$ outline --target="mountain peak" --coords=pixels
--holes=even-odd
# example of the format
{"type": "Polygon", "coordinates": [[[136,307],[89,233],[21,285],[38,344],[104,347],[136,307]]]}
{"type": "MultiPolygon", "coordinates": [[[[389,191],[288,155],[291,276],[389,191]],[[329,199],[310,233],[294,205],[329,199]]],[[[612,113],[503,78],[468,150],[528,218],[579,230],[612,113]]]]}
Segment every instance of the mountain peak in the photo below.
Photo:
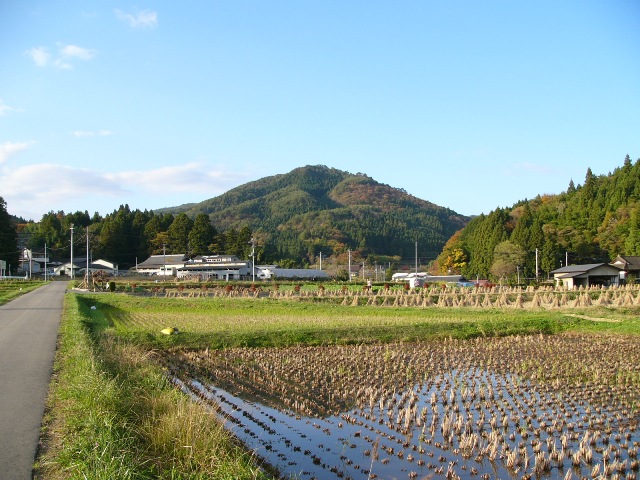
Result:
{"type": "Polygon", "coordinates": [[[410,195],[404,191],[378,182],[363,173],[354,174],[322,165],[310,165],[294,169],[288,173],[265,177],[234,188],[221,195],[201,202],[162,210],[171,213],[184,212],[192,218],[201,213],[207,213],[218,230],[249,228],[282,257],[296,258],[318,248],[327,253],[344,247],[370,254],[405,256],[414,255],[415,241],[419,242],[425,258],[434,259],[453,233],[463,227],[469,219],[448,209],[410,195]]]}

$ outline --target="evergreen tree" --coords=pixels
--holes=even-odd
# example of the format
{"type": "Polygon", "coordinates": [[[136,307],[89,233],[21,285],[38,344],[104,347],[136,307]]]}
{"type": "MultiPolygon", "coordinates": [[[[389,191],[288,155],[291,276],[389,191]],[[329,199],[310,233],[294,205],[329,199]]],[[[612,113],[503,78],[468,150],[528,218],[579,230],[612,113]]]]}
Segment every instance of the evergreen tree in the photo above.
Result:
{"type": "Polygon", "coordinates": [[[189,234],[193,226],[193,221],[184,213],[179,213],[176,217],[167,231],[169,239],[170,248],[173,253],[178,254],[192,254],[189,243],[189,234]]]}
{"type": "Polygon", "coordinates": [[[640,206],[639,204],[631,213],[629,224],[629,232],[624,245],[624,254],[629,255],[636,256],[640,255],[640,206]]]}
{"type": "Polygon", "coordinates": [[[39,231],[40,235],[44,241],[51,249],[60,249],[67,240],[68,242],[68,237],[63,237],[62,226],[60,215],[50,212],[44,215],[39,223],[39,231]]]}
{"type": "Polygon", "coordinates": [[[164,238],[158,241],[158,235],[162,232],[166,232],[164,229],[161,216],[154,215],[146,222],[144,229],[143,234],[148,246],[146,254],[150,255],[162,253],[163,243],[168,243],[168,238],[164,238]]]}
{"type": "Polygon", "coordinates": [[[212,225],[208,215],[203,213],[197,215],[194,221],[193,226],[188,238],[191,251],[193,255],[204,255],[210,253],[209,247],[214,241],[216,234],[217,233],[212,225]]]}
{"type": "Polygon", "coordinates": [[[238,234],[236,246],[234,250],[237,256],[242,259],[246,259],[250,257],[251,253],[251,243],[252,233],[251,229],[247,225],[240,230],[238,234]]]}
{"type": "Polygon", "coordinates": [[[17,235],[16,225],[11,221],[11,218],[7,210],[7,204],[1,196],[0,198],[0,260],[6,261],[6,267],[15,270],[18,266],[20,254],[18,250],[17,235]]]}
{"type": "Polygon", "coordinates": [[[125,236],[128,231],[124,217],[121,215],[108,215],[103,222],[99,237],[99,249],[96,255],[102,258],[118,263],[126,263],[126,241],[125,236]]]}
{"type": "Polygon", "coordinates": [[[552,271],[559,268],[558,251],[557,245],[553,240],[551,236],[547,236],[541,251],[540,261],[540,265],[541,269],[544,273],[548,275],[552,271]]]}
{"type": "Polygon", "coordinates": [[[131,243],[134,249],[133,254],[135,254],[136,261],[142,261],[146,258],[149,247],[149,241],[145,234],[145,228],[148,221],[149,221],[150,215],[147,211],[143,212],[136,210],[132,221],[132,232],[131,230],[132,239],[131,243]]]}

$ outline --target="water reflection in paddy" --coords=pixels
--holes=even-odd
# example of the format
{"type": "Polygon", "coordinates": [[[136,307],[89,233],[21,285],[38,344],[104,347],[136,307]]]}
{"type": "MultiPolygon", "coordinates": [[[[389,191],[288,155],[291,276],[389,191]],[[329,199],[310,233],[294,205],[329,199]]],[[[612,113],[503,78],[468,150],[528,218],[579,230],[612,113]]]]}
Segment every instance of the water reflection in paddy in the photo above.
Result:
{"type": "MultiPolygon", "coordinates": [[[[236,436],[281,472],[283,477],[312,478],[423,478],[429,476],[447,478],[610,478],[615,475],[634,479],[638,469],[637,451],[640,440],[637,405],[640,399],[633,369],[612,358],[618,377],[623,371],[630,380],[611,384],[611,377],[600,370],[582,383],[554,380],[538,381],[544,371],[526,377],[513,365],[492,369],[472,366],[473,361],[458,361],[458,367],[436,373],[437,367],[415,382],[421,372],[417,365],[411,365],[411,378],[381,386],[363,386],[349,408],[339,412],[327,406],[321,415],[310,416],[282,406],[284,402],[275,391],[266,396],[263,388],[248,394],[245,383],[241,393],[234,395],[215,385],[232,385],[208,360],[188,373],[174,366],[173,371],[184,389],[214,406],[236,436]],[[206,365],[218,375],[218,379],[201,369],[206,365]],[[602,384],[593,383],[593,378],[602,378],[602,384]]],[[[361,371],[362,378],[391,378],[361,371]]],[[[599,358],[584,363],[587,371],[599,363],[599,358]]],[[[235,361],[238,371],[246,370],[249,363],[235,361]]],[[[481,364],[488,365],[473,353],[466,352],[481,364]]],[[[325,394],[322,388],[316,386],[318,398],[325,394]]],[[[326,376],[326,372],[311,372],[307,375],[326,376]]],[[[261,355],[265,352],[249,352],[248,355],[261,355]]],[[[548,369],[557,368],[551,360],[548,369]]],[[[455,362],[442,362],[450,367],[455,362]]],[[[402,345],[393,348],[412,348],[402,345]]]]}

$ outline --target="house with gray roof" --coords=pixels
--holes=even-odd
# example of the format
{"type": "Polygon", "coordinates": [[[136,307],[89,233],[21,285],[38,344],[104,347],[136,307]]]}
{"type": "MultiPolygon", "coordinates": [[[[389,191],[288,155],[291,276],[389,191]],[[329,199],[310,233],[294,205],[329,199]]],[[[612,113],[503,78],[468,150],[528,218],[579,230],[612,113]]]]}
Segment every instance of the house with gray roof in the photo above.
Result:
{"type": "Polygon", "coordinates": [[[627,256],[620,255],[610,264],[621,269],[623,273],[621,275],[621,279],[628,280],[630,276],[636,281],[640,281],[640,256],[627,256]]]}
{"type": "Polygon", "coordinates": [[[184,254],[160,254],[158,255],[152,255],[147,259],[141,263],[137,264],[134,269],[137,273],[149,275],[174,276],[176,275],[178,270],[182,268],[188,259],[188,256],[184,254]]]}
{"type": "Polygon", "coordinates": [[[584,288],[592,286],[611,286],[620,284],[620,275],[621,269],[615,266],[605,263],[598,263],[596,264],[572,265],[566,266],[551,272],[557,285],[565,287],[569,289],[584,288]]]}

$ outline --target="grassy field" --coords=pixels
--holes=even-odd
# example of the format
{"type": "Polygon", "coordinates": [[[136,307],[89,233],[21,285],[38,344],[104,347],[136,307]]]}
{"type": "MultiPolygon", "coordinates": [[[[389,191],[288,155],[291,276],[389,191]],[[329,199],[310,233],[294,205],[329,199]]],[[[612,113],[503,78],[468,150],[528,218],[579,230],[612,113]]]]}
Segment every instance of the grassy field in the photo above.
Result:
{"type": "Polygon", "coordinates": [[[268,469],[260,468],[251,454],[235,443],[206,409],[177,391],[169,382],[156,359],[167,351],[214,349],[237,347],[287,347],[297,345],[339,345],[421,341],[445,338],[464,339],[495,336],[560,333],[569,331],[637,335],[640,331],[640,309],[636,307],[620,308],[597,307],[549,310],[523,310],[346,306],[334,303],[265,298],[152,298],[108,294],[67,295],[58,353],[43,436],[45,447],[39,461],[38,478],[269,478],[268,469]],[[160,331],[168,326],[178,328],[179,335],[165,335],[160,331]]]}
{"type": "Polygon", "coordinates": [[[555,333],[569,330],[632,333],[640,331],[640,308],[611,308],[595,307],[565,310],[527,310],[448,308],[390,308],[370,306],[344,306],[337,304],[263,298],[181,298],[173,299],[138,297],[115,295],[88,295],[80,300],[86,304],[93,306],[103,314],[117,335],[149,348],[182,347],[193,348],[263,347],[268,346],[283,347],[302,344],[311,345],[349,344],[401,341],[414,341],[443,337],[466,338],[520,334],[555,333]],[[165,336],[160,331],[168,326],[178,328],[180,335],[165,336]]]}
{"type": "Polygon", "coordinates": [[[35,289],[43,285],[45,283],[40,280],[19,280],[11,279],[9,280],[4,280],[0,281],[0,305],[4,304],[17,297],[35,289]]]}

